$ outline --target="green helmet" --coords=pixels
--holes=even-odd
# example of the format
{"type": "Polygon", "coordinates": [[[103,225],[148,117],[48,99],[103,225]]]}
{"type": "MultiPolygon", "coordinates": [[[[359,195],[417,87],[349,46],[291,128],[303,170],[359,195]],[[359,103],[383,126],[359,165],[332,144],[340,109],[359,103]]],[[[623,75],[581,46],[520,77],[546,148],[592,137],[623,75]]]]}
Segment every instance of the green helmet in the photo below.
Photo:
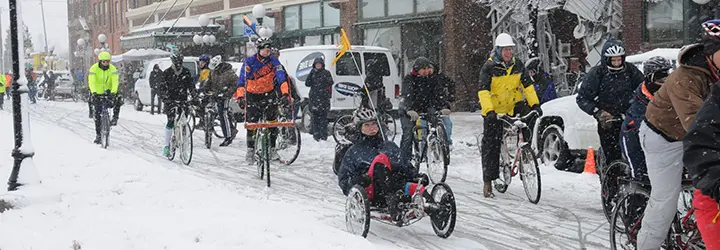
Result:
{"type": "Polygon", "coordinates": [[[109,52],[105,51],[104,51],[98,54],[98,60],[103,61],[107,60],[111,60],[111,54],[109,52]]]}

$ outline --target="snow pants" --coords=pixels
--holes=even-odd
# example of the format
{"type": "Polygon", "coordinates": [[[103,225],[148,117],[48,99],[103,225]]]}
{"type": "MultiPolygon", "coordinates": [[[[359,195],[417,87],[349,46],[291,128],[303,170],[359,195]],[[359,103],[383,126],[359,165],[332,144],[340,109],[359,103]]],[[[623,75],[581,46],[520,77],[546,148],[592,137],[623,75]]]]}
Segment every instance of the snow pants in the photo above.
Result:
{"type": "Polygon", "coordinates": [[[683,141],[669,142],[661,135],[652,130],[643,122],[640,128],[640,139],[642,148],[647,162],[648,174],[652,187],[648,204],[645,210],[641,228],[637,237],[637,250],[659,249],[666,238],[672,221],[677,211],[678,198],[682,188],[681,184],[682,180],[683,167],[682,163],[683,149],[683,141]]]}
{"type": "MultiPolygon", "coordinates": [[[[328,134],[328,109],[322,108],[312,108],[311,117],[311,132],[315,140],[327,140],[328,134]]],[[[329,103],[328,106],[329,108],[329,103]]]]}
{"type": "Polygon", "coordinates": [[[697,188],[694,192],[693,206],[695,209],[696,222],[701,234],[707,250],[716,250],[720,249],[720,218],[717,218],[720,214],[718,202],[707,195],[703,195],[697,188]]]}
{"type": "Polygon", "coordinates": [[[643,182],[647,182],[647,170],[645,156],[640,143],[639,131],[639,127],[643,120],[627,120],[622,124],[621,133],[621,137],[622,151],[628,160],[631,170],[630,174],[633,179],[643,182]]]}

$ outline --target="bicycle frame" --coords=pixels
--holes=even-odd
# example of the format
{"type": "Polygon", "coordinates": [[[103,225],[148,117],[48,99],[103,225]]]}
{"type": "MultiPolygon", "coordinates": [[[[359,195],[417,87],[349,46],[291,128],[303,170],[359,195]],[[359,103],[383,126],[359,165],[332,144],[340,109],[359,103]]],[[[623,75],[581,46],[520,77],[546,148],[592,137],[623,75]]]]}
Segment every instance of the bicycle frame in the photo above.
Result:
{"type": "MultiPolygon", "coordinates": [[[[533,110],[524,116],[520,117],[518,116],[512,117],[500,114],[497,118],[509,126],[503,126],[503,137],[502,139],[505,145],[506,149],[508,148],[507,142],[505,140],[505,136],[509,133],[515,135],[518,139],[515,143],[515,154],[513,154],[513,161],[511,171],[511,175],[514,176],[517,174],[517,168],[520,159],[516,156],[522,152],[520,152],[523,147],[528,144],[524,139],[523,130],[528,127],[526,123],[522,120],[526,120],[532,116],[539,114],[533,110]]],[[[510,155],[510,150],[508,150],[507,154],[510,155]]]]}

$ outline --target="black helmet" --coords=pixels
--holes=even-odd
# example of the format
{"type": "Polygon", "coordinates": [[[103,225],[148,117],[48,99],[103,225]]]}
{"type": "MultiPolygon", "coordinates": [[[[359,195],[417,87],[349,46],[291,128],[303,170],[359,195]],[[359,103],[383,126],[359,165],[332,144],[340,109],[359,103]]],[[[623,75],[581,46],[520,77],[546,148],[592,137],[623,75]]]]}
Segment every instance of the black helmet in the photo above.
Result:
{"type": "Polygon", "coordinates": [[[425,68],[432,67],[433,65],[432,61],[425,57],[419,57],[414,61],[413,66],[413,70],[417,72],[418,71],[425,68]]]}
{"type": "Polygon", "coordinates": [[[172,63],[177,66],[182,65],[184,58],[182,54],[178,53],[173,53],[170,57],[172,63]]]}
{"type": "Polygon", "coordinates": [[[258,50],[258,51],[265,48],[272,48],[272,40],[269,38],[260,38],[255,42],[258,50]]]}
{"type": "Polygon", "coordinates": [[[674,68],[672,61],[664,57],[658,56],[654,56],[645,62],[643,66],[643,72],[645,76],[646,81],[651,82],[664,82],[664,78],[666,78],[669,74],[669,70],[674,68]]]}

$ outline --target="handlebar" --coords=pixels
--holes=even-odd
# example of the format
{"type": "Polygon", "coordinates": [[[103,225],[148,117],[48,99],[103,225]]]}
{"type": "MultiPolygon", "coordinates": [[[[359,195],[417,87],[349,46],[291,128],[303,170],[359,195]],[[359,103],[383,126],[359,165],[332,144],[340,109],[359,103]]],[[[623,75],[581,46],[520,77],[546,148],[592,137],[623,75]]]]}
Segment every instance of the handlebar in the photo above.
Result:
{"type": "Polygon", "coordinates": [[[526,115],[521,117],[517,116],[510,116],[502,114],[497,114],[498,118],[503,118],[499,120],[501,120],[511,125],[512,126],[526,126],[525,122],[522,121],[529,119],[533,116],[538,115],[540,114],[537,111],[533,110],[526,114],[526,115]],[[518,124],[521,123],[523,124],[518,124]]]}

